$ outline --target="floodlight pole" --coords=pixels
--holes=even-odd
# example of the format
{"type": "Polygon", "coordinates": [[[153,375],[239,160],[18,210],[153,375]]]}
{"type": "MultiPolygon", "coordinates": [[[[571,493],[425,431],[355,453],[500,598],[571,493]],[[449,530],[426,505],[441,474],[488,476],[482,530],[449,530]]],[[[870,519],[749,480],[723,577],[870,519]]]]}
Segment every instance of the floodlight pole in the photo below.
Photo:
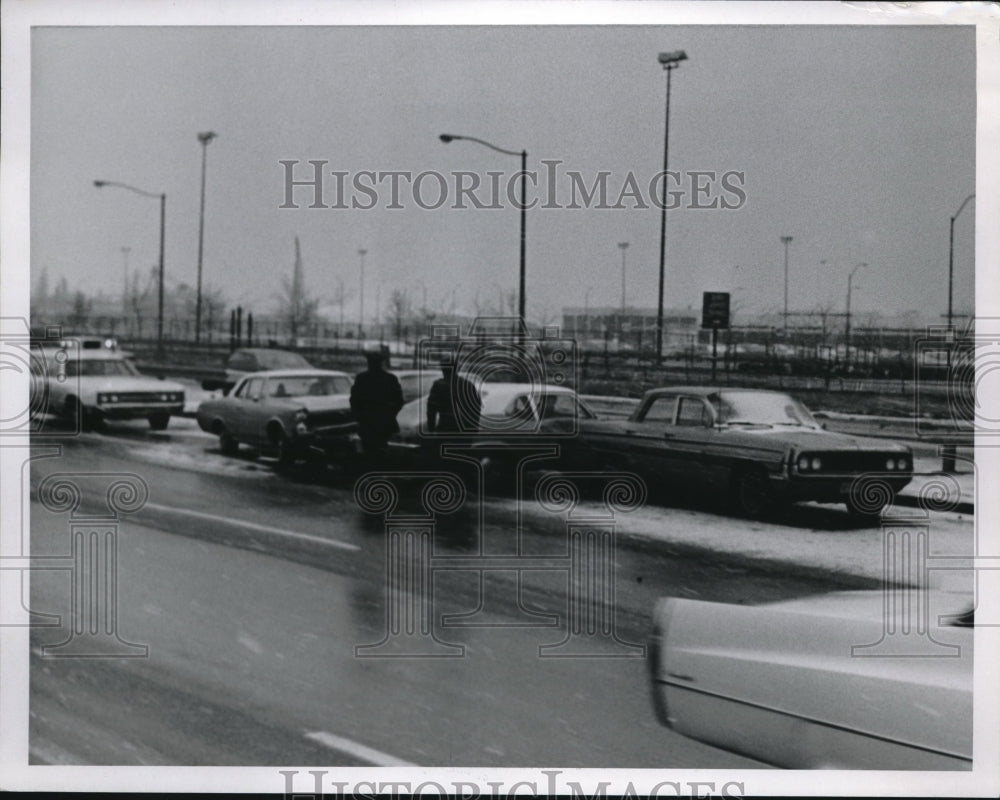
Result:
{"type": "Polygon", "coordinates": [[[659,53],[658,60],[667,74],[666,88],[663,182],[661,197],[661,225],[659,267],[659,279],[657,321],[656,350],[657,362],[662,361],[663,348],[665,265],[667,181],[668,174],[670,97],[671,93],[671,72],[679,66],[680,61],[688,59],[684,51],[676,51],[671,53],[659,53]]]}

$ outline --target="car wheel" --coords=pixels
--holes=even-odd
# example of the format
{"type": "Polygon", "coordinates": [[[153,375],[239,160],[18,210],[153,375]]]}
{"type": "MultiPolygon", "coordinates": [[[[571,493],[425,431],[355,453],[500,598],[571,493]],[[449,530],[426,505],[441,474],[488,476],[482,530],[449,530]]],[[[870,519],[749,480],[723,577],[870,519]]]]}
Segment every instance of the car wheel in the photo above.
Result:
{"type": "Polygon", "coordinates": [[[168,426],[170,418],[170,415],[165,413],[157,413],[149,416],[148,421],[151,429],[155,431],[165,430],[168,426]]]}
{"type": "Polygon", "coordinates": [[[732,505],[737,512],[744,516],[752,518],[759,518],[765,515],[773,508],[774,498],[766,475],[762,470],[754,468],[748,468],[738,471],[734,477],[732,489],[732,505]]]}
{"type": "Polygon", "coordinates": [[[283,467],[290,467],[296,460],[296,454],[292,445],[289,439],[283,432],[279,432],[274,438],[278,464],[283,467]]]}
{"type": "Polygon", "coordinates": [[[65,399],[63,409],[63,416],[72,422],[79,419],[81,431],[91,431],[95,426],[95,421],[93,415],[89,413],[85,407],[81,407],[77,397],[70,396],[65,399]]]}
{"type": "Polygon", "coordinates": [[[218,434],[220,451],[223,455],[230,456],[234,456],[238,454],[239,448],[239,443],[223,426],[218,434]]]}

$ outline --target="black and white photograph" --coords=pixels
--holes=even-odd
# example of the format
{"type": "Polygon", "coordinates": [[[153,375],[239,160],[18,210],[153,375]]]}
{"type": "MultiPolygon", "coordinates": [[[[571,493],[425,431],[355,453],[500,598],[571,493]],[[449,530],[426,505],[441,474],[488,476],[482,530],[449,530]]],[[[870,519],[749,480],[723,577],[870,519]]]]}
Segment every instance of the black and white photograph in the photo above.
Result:
{"type": "Polygon", "coordinates": [[[988,4],[626,2],[200,3],[10,1],[3,4],[2,204],[0,212],[0,787],[5,790],[250,792],[335,798],[401,795],[743,797],[765,794],[995,796],[1000,789],[997,676],[1000,564],[996,500],[1000,342],[997,270],[1000,12],[988,4]]]}

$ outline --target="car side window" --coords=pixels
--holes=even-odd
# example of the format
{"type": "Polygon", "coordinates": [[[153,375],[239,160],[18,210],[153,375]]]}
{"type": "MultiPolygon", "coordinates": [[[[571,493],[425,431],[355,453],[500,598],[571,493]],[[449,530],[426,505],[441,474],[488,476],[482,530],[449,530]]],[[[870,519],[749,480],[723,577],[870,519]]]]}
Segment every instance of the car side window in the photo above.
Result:
{"type": "Polygon", "coordinates": [[[649,422],[656,422],[668,424],[673,424],[674,418],[674,411],[676,400],[676,396],[662,396],[654,399],[648,407],[642,421],[649,422]]]}
{"type": "Polygon", "coordinates": [[[233,397],[241,398],[245,398],[248,382],[244,380],[237,385],[234,390],[232,394],[233,397]]]}
{"type": "Polygon", "coordinates": [[[575,399],[572,395],[564,394],[549,394],[541,397],[539,404],[542,417],[546,419],[561,417],[575,418],[577,413],[576,403],[575,399]]]}
{"type": "Polygon", "coordinates": [[[245,397],[248,399],[259,399],[261,395],[261,390],[264,382],[262,378],[255,378],[248,381],[246,385],[246,392],[245,397]]]}
{"type": "Polygon", "coordinates": [[[677,419],[677,425],[696,427],[706,426],[711,419],[711,417],[705,404],[701,398],[693,397],[683,397],[679,399],[679,405],[677,419]]]}
{"type": "Polygon", "coordinates": [[[518,419],[530,419],[534,418],[534,411],[527,395],[520,395],[513,400],[508,406],[505,412],[506,417],[518,419]]]}

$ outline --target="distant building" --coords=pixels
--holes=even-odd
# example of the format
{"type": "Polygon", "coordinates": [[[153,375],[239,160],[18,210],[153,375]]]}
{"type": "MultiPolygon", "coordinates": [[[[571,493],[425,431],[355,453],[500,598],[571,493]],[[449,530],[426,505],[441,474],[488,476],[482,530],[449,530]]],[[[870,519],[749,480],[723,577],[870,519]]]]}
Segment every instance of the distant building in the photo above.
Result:
{"type": "MultiPolygon", "coordinates": [[[[601,346],[605,343],[630,349],[642,349],[655,347],[657,327],[657,310],[653,308],[619,307],[605,306],[587,307],[563,307],[562,312],[562,333],[590,346],[601,346]]],[[[700,312],[690,308],[680,309],[664,309],[663,340],[665,350],[686,347],[697,334],[700,323],[700,312]]]]}

